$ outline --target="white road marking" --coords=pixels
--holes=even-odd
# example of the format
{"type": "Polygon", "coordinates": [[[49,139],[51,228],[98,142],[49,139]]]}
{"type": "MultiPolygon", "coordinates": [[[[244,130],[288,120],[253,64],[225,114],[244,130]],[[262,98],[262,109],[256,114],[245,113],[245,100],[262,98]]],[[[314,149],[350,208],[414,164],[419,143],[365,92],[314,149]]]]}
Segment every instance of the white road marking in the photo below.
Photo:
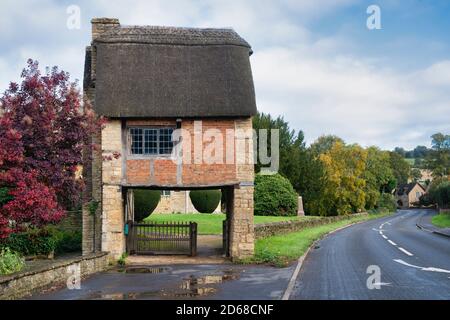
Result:
{"type": "Polygon", "coordinates": [[[389,243],[394,246],[397,246],[397,244],[391,240],[388,240],[389,243]]]}
{"type": "Polygon", "coordinates": [[[387,236],[383,235],[382,236],[384,239],[388,239],[387,236]]]}
{"type": "Polygon", "coordinates": [[[413,254],[401,247],[397,248],[404,253],[409,256],[413,256],[413,254]]]}
{"type": "Polygon", "coordinates": [[[450,273],[450,270],[443,269],[439,268],[431,267],[422,267],[413,265],[406,262],[400,259],[394,259],[395,262],[402,264],[406,266],[411,267],[422,270],[423,271],[435,272],[446,273],[450,273]]]}
{"type": "Polygon", "coordinates": [[[373,286],[392,286],[392,283],[378,282],[374,283],[373,282],[373,286]]]}

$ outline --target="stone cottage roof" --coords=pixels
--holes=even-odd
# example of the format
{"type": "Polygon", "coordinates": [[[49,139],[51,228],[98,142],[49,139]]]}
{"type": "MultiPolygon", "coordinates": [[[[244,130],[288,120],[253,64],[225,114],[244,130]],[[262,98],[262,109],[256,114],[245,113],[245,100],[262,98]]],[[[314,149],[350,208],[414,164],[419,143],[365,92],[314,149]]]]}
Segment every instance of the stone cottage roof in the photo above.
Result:
{"type": "Polygon", "coordinates": [[[408,195],[416,185],[418,185],[424,190],[422,191],[426,191],[424,187],[419,183],[415,182],[411,182],[411,183],[404,184],[400,184],[397,188],[396,190],[396,194],[400,196],[404,194],[408,195]]]}
{"type": "Polygon", "coordinates": [[[255,95],[249,57],[252,52],[249,44],[232,29],[209,29],[147,26],[121,26],[117,23],[94,37],[91,50],[87,50],[84,87],[95,87],[95,96],[94,107],[97,113],[110,117],[236,117],[251,116],[256,113],[255,95]],[[91,58],[95,67],[94,73],[89,68],[91,58]]]}

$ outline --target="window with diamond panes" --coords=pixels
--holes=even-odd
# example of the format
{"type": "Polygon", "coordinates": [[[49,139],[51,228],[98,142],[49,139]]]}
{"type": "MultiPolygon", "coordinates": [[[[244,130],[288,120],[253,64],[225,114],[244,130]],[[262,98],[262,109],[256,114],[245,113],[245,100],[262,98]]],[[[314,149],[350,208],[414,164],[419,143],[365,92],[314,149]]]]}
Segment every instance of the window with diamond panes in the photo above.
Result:
{"type": "Polygon", "coordinates": [[[152,155],[162,155],[171,154],[173,146],[172,138],[173,128],[130,128],[131,146],[131,154],[152,155]]]}

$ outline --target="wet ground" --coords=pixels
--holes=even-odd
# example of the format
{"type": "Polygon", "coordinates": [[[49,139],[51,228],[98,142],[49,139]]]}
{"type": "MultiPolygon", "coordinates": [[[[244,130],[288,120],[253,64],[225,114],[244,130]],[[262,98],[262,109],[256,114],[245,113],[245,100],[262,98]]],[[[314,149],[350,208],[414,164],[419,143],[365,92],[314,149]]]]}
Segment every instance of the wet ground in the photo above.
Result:
{"type": "Polygon", "coordinates": [[[178,264],[185,265],[222,264],[231,264],[230,260],[225,257],[222,246],[222,242],[223,240],[221,235],[198,235],[197,240],[198,245],[196,257],[191,257],[184,255],[136,255],[128,256],[127,260],[127,264],[136,265],[171,265],[178,264]]]}
{"type": "Polygon", "coordinates": [[[81,282],[81,289],[70,290],[65,288],[44,293],[38,293],[29,299],[114,299],[118,300],[131,299],[253,299],[280,299],[286,288],[295,266],[284,268],[277,268],[265,266],[221,265],[175,265],[171,266],[130,266],[123,268],[116,268],[93,276],[81,282]]]}

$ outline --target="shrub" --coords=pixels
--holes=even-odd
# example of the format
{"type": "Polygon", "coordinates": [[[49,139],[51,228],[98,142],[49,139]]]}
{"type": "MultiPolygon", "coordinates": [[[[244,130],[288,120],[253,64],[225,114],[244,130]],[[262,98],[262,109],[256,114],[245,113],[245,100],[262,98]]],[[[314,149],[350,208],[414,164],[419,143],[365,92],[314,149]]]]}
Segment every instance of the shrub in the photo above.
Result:
{"type": "Polygon", "coordinates": [[[192,203],[196,210],[202,213],[213,213],[218,206],[222,196],[220,190],[194,190],[190,192],[190,198],[192,203]]]}
{"type": "Polygon", "coordinates": [[[255,215],[274,216],[294,216],[297,214],[298,196],[288,179],[278,174],[273,175],[257,175],[255,179],[255,186],[254,205],[255,215]]]}
{"type": "Polygon", "coordinates": [[[25,256],[32,255],[48,255],[56,249],[57,245],[57,238],[47,229],[31,229],[26,232],[17,233],[11,234],[2,245],[8,247],[13,251],[17,252],[25,256]]]}
{"type": "Polygon", "coordinates": [[[430,206],[434,204],[434,203],[429,193],[426,193],[421,196],[420,195],[419,201],[419,205],[424,206],[430,206]]]}
{"type": "Polygon", "coordinates": [[[392,212],[396,211],[397,207],[396,201],[394,196],[392,194],[386,193],[382,193],[379,198],[377,202],[376,207],[378,211],[385,211],[392,212]]]}
{"type": "Polygon", "coordinates": [[[161,193],[159,190],[134,190],[134,215],[135,221],[139,222],[143,220],[151,214],[155,209],[160,201],[161,193]]]}
{"type": "Polygon", "coordinates": [[[53,235],[56,239],[55,253],[60,254],[65,253],[78,252],[82,250],[82,235],[81,231],[68,231],[54,230],[53,235]]]}
{"type": "Polygon", "coordinates": [[[450,181],[444,181],[439,184],[432,192],[431,190],[431,197],[434,201],[434,202],[438,204],[440,208],[448,208],[450,205],[450,181]]]}
{"type": "Polygon", "coordinates": [[[82,235],[81,231],[64,231],[59,229],[54,226],[48,226],[42,229],[31,229],[25,232],[11,234],[6,240],[2,242],[1,247],[5,248],[6,247],[25,256],[44,255],[48,255],[53,252],[60,254],[81,251],[82,239],[82,235]]]}
{"type": "Polygon", "coordinates": [[[450,182],[445,178],[440,177],[433,180],[429,185],[428,192],[420,197],[419,204],[426,206],[437,204],[440,208],[450,208],[450,182]]]}
{"type": "Polygon", "coordinates": [[[5,275],[13,273],[20,271],[23,267],[25,263],[23,257],[19,254],[15,252],[11,251],[11,249],[7,247],[1,249],[0,254],[0,275],[5,275]]]}
{"type": "Polygon", "coordinates": [[[121,266],[125,266],[126,264],[126,259],[128,256],[128,254],[127,253],[123,253],[117,261],[118,265],[121,266]]]}

